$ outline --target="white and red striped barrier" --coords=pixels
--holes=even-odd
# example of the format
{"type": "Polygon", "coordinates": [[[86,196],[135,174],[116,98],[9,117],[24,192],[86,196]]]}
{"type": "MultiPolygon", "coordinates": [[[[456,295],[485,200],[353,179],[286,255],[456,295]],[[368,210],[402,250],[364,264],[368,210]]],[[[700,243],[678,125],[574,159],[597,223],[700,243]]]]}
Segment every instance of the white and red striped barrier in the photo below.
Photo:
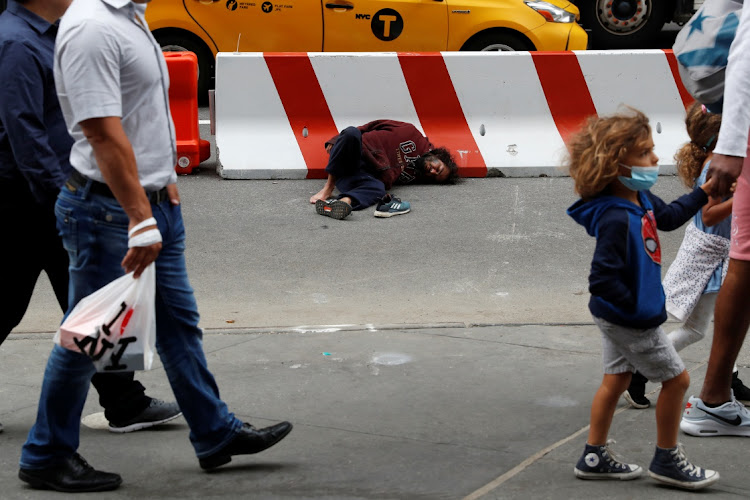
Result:
{"type": "Polygon", "coordinates": [[[685,106],[692,100],[680,83],[672,51],[647,50],[643,51],[588,51],[557,53],[524,52],[364,53],[220,53],[217,58],[215,107],[218,168],[222,177],[238,179],[282,179],[323,178],[327,155],[322,144],[345,127],[383,118],[412,122],[436,145],[448,147],[456,155],[463,177],[564,175],[559,168],[568,136],[579,127],[586,115],[614,113],[622,103],[632,106],[649,115],[654,132],[655,150],[665,171],[674,170],[672,156],[687,139],[684,124],[685,106]]]}

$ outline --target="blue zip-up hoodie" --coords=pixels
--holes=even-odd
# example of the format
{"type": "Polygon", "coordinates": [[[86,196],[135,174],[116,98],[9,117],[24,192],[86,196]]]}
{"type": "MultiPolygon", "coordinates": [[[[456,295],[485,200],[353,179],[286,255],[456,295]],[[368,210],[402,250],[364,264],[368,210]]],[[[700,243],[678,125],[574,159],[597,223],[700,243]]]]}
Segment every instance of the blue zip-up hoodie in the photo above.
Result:
{"type": "Polygon", "coordinates": [[[591,294],[589,309],[593,315],[618,325],[639,329],[653,328],[666,322],[665,297],[661,282],[661,251],[657,229],[671,231],[683,225],[709,200],[703,189],[697,188],[693,191],[668,204],[649,191],[638,191],[638,197],[641,207],[616,195],[602,194],[588,201],[579,200],[566,211],[577,222],[586,228],[588,234],[597,238],[589,279],[589,290],[591,294]]]}

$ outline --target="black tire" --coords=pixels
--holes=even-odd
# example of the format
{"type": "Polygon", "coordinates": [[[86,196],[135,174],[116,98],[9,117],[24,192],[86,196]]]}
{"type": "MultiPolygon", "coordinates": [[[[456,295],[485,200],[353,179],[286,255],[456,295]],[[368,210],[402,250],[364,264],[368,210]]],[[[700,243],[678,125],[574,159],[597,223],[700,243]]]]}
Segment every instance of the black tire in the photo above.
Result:
{"type": "Polygon", "coordinates": [[[589,33],[589,49],[647,49],[653,47],[668,16],[671,2],[664,0],[611,0],[578,0],[577,4],[580,10],[581,24],[589,33]],[[636,22],[631,22],[626,25],[621,21],[615,25],[616,15],[610,18],[607,14],[607,4],[612,4],[611,9],[612,13],[619,12],[620,17],[628,17],[632,14],[631,19],[635,18],[636,22]],[[640,12],[636,11],[638,3],[644,6],[640,12]]]}
{"type": "Polygon", "coordinates": [[[467,42],[461,50],[470,51],[526,51],[535,50],[535,48],[531,43],[519,36],[509,32],[489,32],[476,35],[467,42]]]}
{"type": "Polygon", "coordinates": [[[208,104],[208,93],[209,89],[213,88],[215,67],[215,61],[212,53],[206,45],[201,42],[197,42],[189,35],[183,35],[172,33],[159,34],[158,32],[154,34],[155,38],[164,51],[189,51],[196,54],[198,62],[198,101],[199,105],[204,106],[208,104]]]}

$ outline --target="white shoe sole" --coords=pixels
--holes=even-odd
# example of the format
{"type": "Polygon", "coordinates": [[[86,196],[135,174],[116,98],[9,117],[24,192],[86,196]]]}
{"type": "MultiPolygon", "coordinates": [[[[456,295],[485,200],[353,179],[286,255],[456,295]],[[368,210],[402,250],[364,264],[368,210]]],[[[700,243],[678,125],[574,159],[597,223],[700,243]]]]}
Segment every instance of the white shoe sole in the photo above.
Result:
{"type": "Polygon", "coordinates": [[[662,483],[668,484],[679,488],[691,490],[696,490],[704,488],[718,481],[720,477],[719,473],[717,471],[711,478],[707,478],[701,481],[691,482],[680,481],[664,476],[659,475],[649,470],[648,472],[650,477],[662,483]]]}
{"type": "Polygon", "coordinates": [[[111,426],[108,428],[110,432],[115,433],[127,433],[136,431],[152,427],[166,423],[175,419],[183,415],[181,411],[179,413],[168,418],[156,421],[150,422],[141,422],[133,424],[128,426],[122,427],[113,427],[111,426]]]}
{"type": "Polygon", "coordinates": [[[624,399],[633,407],[637,409],[646,409],[650,407],[650,403],[645,405],[635,402],[627,390],[623,393],[623,395],[624,399]]]}
{"type": "Polygon", "coordinates": [[[726,424],[722,424],[714,420],[706,418],[698,421],[690,419],[683,418],[680,423],[680,429],[685,433],[689,435],[700,437],[727,436],[733,436],[750,437],[750,426],[734,426],[726,424]]]}
{"type": "Polygon", "coordinates": [[[593,480],[632,480],[642,476],[643,469],[639,466],[637,469],[627,473],[594,473],[582,471],[574,467],[574,475],[580,479],[593,480]]]}
{"type": "Polygon", "coordinates": [[[410,212],[410,208],[409,210],[394,213],[388,212],[383,212],[375,211],[374,214],[375,217],[384,218],[388,218],[396,215],[400,215],[405,214],[410,212]]]}

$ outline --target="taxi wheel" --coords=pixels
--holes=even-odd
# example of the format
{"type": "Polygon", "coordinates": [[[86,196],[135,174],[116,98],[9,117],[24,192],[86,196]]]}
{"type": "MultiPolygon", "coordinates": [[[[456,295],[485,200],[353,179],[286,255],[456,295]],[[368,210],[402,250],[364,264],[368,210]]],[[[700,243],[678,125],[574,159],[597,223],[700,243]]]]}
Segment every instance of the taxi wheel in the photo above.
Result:
{"type": "Polygon", "coordinates": [[[175,52],[188,51],[195,53],[198,61],[198,103],[202,106],[208,104],[208,91],[212,86],[214,70],[214,60],[213,55],[208,48],[201,43],[198,43],[191,39],[177,34],[162,34],[156,33],[155,38],[161,47],[163,51],[173,51],[175,52]]]}
{"type": "Polygon", "coordinates": [[[533,44],[519,36],[506,32],[491,32],[477,35],[468,41],[461,50],[470,51],[524,51],[535,50],[533,44]]]}

